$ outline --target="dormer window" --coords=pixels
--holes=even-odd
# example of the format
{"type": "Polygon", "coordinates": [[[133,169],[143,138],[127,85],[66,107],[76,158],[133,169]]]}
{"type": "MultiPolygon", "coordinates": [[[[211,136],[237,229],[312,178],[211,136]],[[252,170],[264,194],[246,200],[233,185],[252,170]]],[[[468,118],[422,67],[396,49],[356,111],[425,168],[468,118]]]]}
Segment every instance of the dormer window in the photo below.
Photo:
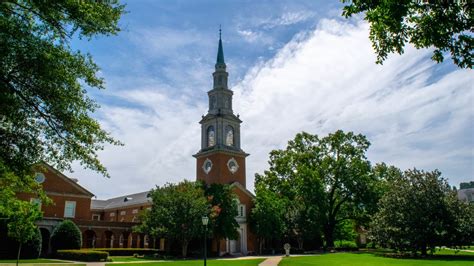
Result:
{"type": "Polygon", "coordinates": [[[126,197],[122,200],[125,202],[132,200],[132,198],[130,197],[126,197]]]}

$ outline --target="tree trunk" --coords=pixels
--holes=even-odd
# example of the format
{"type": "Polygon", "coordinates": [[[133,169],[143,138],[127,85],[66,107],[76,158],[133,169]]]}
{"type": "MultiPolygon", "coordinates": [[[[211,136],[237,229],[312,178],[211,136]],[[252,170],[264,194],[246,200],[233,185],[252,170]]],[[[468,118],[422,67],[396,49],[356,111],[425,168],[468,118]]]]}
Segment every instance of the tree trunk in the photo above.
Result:
{"type": "Polygon", "coordinates": [[[18,266],[20,257],[21,250],[22,244],[20,241],[19,246],[17,256],[16,266],[18,266]]]}
{"type": "Polygon", "coordinates": [[[426,257],[427,253],[427,246],[426,244],[422,244],[421,249],[421,253],[423,257],[426,257]]]}
{"type": "Polygon", "coordinates": [[[324,236],[326,243],[325,248],[332,249],[330,248],[334,248],[334,240],[333,238],[334,234],[334,230],[335,226],[333,224],[329,224],[325,226],[324,235],[324,236]]]}
{"type": "MultiPolygon", "coordinates": [[[[219,237],[217,240],[217,256],[218,256],[222,255],[220,254],[221,252],[220,253],[221,249],[221,240],[219,237]]],[[[207,239],[206,240],[207,242],[207,239]]]]}
{"type": "Polygon", "coordinates": [[[259,240],[259,255],[262,255],[263,246],[264,242],[264,240],[265,239],[261,238],[259,240]]]}
{"type": "Polygon", "coordinates": [[[182,247],[182,257],[185,258],[187,254],[188,242],[186,239],[184,242],[183,240],[182,247]]]}

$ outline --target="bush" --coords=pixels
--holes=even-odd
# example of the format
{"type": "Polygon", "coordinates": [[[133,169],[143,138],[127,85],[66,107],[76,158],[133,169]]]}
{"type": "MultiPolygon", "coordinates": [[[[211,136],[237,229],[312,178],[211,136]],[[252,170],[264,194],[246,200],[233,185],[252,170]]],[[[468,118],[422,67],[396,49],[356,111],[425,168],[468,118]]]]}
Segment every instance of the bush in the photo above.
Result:
{"type": "Polygon", "coordinates": [[[58,259],[68,260],[81,261],[91,262],[106,261],[109,255],[108,253],[103,251],[87,250],[57,250],[56,255],[58,259]]]}
{"type": "Polygon", "coordinates": [[[357,244],[353,241],[343,240],[339,240],[341,241],[336,241],[334,242],[335,248],[336,250],[347,251],[354,251],[358,250],[358,248],[357,244]]]}
{"type": "Polygon", "coordinates": [[[42,238],[41,233],[39,228],[36,228],[36,232],[32,239],[23,244],[21,250],[21,258],[24,259],[36,259],[40,256],[41,252],[42,244],[42,238]]]}
{"type": "Polygon", "coordinates": [[[59,224],[54,230],[51,237],[51,246],[54,252],[57,250],[61,250],[80,249],[82,245],[82,238],[81,233],[79,229],[71,220],[65,220],[59,224]]]}
{"type": "Polygon", "coordinates": [[[107,252],[112,256],[133,256],[134,254],[143,255],[145,255],[164,254],[164,252],[160,250],[156,249],[136,248],[95,248],[89,250],[99,251],[103,251],[107,252]]]}

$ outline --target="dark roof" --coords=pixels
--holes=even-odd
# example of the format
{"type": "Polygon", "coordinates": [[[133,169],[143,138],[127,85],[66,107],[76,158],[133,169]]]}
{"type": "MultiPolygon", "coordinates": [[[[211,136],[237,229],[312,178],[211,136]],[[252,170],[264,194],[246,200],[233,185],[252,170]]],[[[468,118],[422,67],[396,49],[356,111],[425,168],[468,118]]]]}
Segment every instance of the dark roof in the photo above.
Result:
{"type": "Polygon", "coordinates": [[[105,200],[92,200],[91,205],[91,209],[110,209],[119,208],[147,203],[151,203],[152,199],[149,196],[150,191],[146,191],[144,192],[136,193],[113,198],[105,200]]]}

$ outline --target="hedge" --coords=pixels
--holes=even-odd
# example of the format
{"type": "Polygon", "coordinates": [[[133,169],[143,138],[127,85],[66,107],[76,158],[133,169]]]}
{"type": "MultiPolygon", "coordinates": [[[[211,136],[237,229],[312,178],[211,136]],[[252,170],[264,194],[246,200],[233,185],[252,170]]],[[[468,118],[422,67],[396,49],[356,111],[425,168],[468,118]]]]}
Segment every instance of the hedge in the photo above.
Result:
{"type": "Polygon", "coordinates": [[[110,254],[110,256],[133,256],[134,254],[145,255],[152,255],[157,253],[161,255],[163,254],[163,251],[157,249],[137,248],[94,248],[89,250],[99,251],[103,251],[106,252],[110,254]]]}
{"type": "Polygon", "coordinates": [[[80,261],[93,262],[106,261],[109,255],[110,254],[104,251],[88,250],[59,250],[56,252],[56,256],[58,259],[69,260],[80,261]]]}
{"type": "Polygon", "coordinates": [[[335,248],[336,250],[343,251],[356,251],[358,250],[358,246],[357,245],[354,241],[343,240],[341,241],[336,241],[334,242],[335,248]]]}

